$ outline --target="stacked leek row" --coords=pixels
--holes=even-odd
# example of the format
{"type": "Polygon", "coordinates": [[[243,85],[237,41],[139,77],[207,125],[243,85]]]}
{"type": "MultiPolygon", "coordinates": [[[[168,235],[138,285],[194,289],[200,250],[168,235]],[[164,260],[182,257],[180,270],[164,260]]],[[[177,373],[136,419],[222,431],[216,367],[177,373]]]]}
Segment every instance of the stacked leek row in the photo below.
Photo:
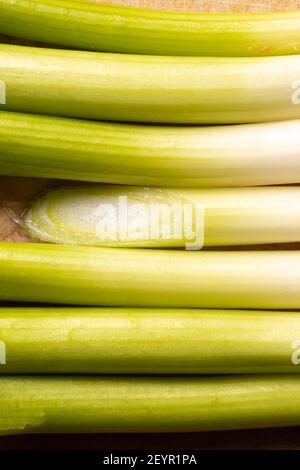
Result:
{"type": "MultiPolygon", "coordinates": [[[[0,174],[65,179],[96,183],[60,187],[36,198],[20,220],[23,230],[32,237],[52,244],[0,243],[0,300],[24,302],[22,307],[1,306],[0,310],[0,434],[47,432],[108,432],[187,431],[300,425],[300,253],[295,250],[246,250],[245,245],[300,242],[300,191],[298,187],[259,187],[265,185],[300,183],[300,54],[300,12],[228,15],[200,15],[130,9],[69,0],[15,2],[0,0],[0,33],[78,49],[72,51],[0,44],[0,91],[6,91],[0,106],[0,174]],[[175,225],[175,214],[158,216],[169,235],[155,239],[141,228],[134,238],[132,227],[122,239],[120,226],[108,222],[108,232],[99,231],[97,208],[101,205],[117,210],[120,197],[125,197],[131,209],[137,202],[148,210],[152,204],[174,205],[181,210],[188,204],[202,208],[204,246],[244,246],[243,250],[187,251],[179,249],[197,241],[185,235],[175,238],[170,229],[175,225]],[[48,303],[53,306],[26,306],[26,302],[48,303]],[[182,127],[173,124],[197,124],[182,127]]],[[[158,229],[151,218],[150,229],[158,229]]]]}

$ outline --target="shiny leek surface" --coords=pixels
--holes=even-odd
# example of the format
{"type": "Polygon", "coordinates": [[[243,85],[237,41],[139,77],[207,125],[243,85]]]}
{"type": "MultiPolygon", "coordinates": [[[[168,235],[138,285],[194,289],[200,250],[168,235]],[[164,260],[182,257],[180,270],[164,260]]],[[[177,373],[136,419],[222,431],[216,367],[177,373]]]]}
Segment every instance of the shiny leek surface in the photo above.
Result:
{"type": "Polygon", "coordinates": [[[252,56],[297,54],[300,49],[300,16],[299,11],[266,13],[219,14],[171,12],[130,8],[77,1],[63,0],[34,0],[22,1],[0,0],[0,33],[59,45],[91,50],[145,54],[198,56],[252,56]]]}
{"type": "Polygon", "coordinates": [[[168,309],[89,308],[29,307],[23,308],[3,307],[0,310],[0,341],[5,345],[6,355],[5,364],[0,364],[0,374],[32,373],[125,374],[195,374],[300,373],[300,313],[283,311],[248,311],[168,309]]]}
{"type": "Polygon", "coordinates": [[[290,375],[257,376],[174,377],[84,377],[80,376],[62,377],[36,376],[0,377],[0,435],[30,433],[90,433],[113,432],[178,432],[290,426],[300,425],[300,376],[290,375]]]}
{"type": "Polygon", "coordinates": [[[41,244],[1,242],[0,247],[0,300],[28,301],[103,306],[127,306],[200,308],[296,309],[300,309],[300,251],[244,251],[208,252],[138,249],[140,250],[65,246],[41,244]]]}
{"type": "Polygon", "coordinates": [[[98,122],[91,122],[69,119],[0,111],[0,174],[5,175],[54,178],[134,185],[199,187],[222,186],[238,186],[295,183],[300,183],[300,120],[233,126],[198,127],[144,126],[140,125],[98,122]]]}
{"type": "Polygon", "coordinates": [[[294,119],[300,118],[299,92],[300,62],[300,55],[272,57],[229,58],[197,57],[146,56],[37,48],[0,44],[0,76],[6,90],[6,103],[1,105],[1,109],[24,112],[101,120],[167,123],[222,124],[258,122],[294,119]]]}
{"type": "Polygon", "coordinates": [[[300,242],[300,187],[229,188],[199,189],[150,188],[131,186],[93,185],[52,190],[35,199],[23,217],[22,226],[26,233],[35,238],[52,243],[99,246],[126,247],[183,247],[190,243],[196,243],[201,231],[201,238],[206,246],[239,245],[269,243],[300,242]]]}

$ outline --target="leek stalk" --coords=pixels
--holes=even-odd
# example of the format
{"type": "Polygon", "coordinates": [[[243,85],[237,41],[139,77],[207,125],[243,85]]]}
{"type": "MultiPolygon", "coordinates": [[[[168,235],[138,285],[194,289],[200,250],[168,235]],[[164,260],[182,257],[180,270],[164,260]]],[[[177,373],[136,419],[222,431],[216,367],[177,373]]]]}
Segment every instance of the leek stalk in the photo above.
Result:
{"type": "Polygon", "coordinates": [[[237,186],[300,183],[300,120],[234,126],[200,127],[166,127],[84,121],[0,111],[0,174],[5,175],[55,178],[135,185],[200,187],[219,186],[237,186]]]}
{"type": "Polygon", "coordinates": [[[293,426],[300,425],[300,376],[290,375],[259,376],[172,377],[82,377],[78,376],[64,377],[23,377],[0,377],[0,431],[1,435],[28,433],[49,433],[150,432],[171,432],[196,431],[293,426]]]}
{"type": "Polygon", "coordinates": [[[300,313],[272,311],[247,311],[166,309],[82,308],[31,308],[1,307],[0,312],[0,341],[5,344],[7,363],[0,365],[0,374],[33,373],[125,374],[130,373],[157,374],[199,374],[299,373],[300,339],[300,313]]]}
{"type": "Polygon", "coordinates": [[[121,247],[182,247],[197,242],[197,231],[204,232],[204,245],[213,246],[292,242],[300,242],[300,187],[229,188],[199,189],[150,188],[123,186],[86,186],[52,190],[34,201],[22,219],[22,227],[29,235],[41,240],[61,244],[72,244],[121,247]],[[197,220],[197,206],[201,209],[203,219],[197,220]],[[122,232],[124,217],[128,230],[122,232]]]}
{"type": "Polygon", "coordinates": [[[168,307],[199,308],[300,309],[300,251],[212,252],[184,252],[171,250],[127,249],[100,248],[1,242],[0,247],[0,300],[29,301],[69,304],[111,306],[168,307]]]}
{"type": "Polygon", "coordinates": [[[1,105],[2,109],[42,114],[105,120],[169,123],[220,124],[274,121],[300,118],[300,84],[300,55],[291,56],[242,58],[206,58],[146,56],[37,48],[0,44],[0,80],[5,84],[6,96],[5,103],[1,105]]]}
{"type": "Polygon", "coordinates": [[[300,15],[298,11],[265,13],[220,14],[171,12],[129,8],[118,6],[91,4],[83,1],[57,0],[20,0],[16,1],[0,0],[1,33],[28,39],[37,40],[54,44],[90,50],[146,54],[218,56],[248,56],[297,54],[300,49],[300,15]]]}

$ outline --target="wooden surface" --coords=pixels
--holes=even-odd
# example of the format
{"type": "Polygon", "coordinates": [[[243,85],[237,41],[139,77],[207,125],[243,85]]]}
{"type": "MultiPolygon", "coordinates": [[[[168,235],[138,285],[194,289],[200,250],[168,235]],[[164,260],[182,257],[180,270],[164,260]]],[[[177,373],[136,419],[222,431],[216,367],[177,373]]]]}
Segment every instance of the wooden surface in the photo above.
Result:
{"type": "Polygon", "coordinates": [[[206,11],[223,12],[259,11],[290,10],[300,8],[300,0],[230,0],[150,0],[87,0],[91,2],[108,3],[118,5],[122,5],[145,8],[169,9],[181,11],[206,11]]]}
{"type": "MultiPolygon", "coordinates": [[[[248,431],[162,435],[84,435],[72,436],[68,435],[58,436],[21,436],[0,438],[0,450],[13,449],[131,449],[227,449],[300,449],[300,428],[287,429],[261,430],[248,431]]],[[[24,210],[31,198],[47,188],[62,183],[37,179],[5,177],[0,177],[0,240],[15,241],[28,241],[20,231],[15,220],[24,210]]],[[[178,0],[102,0],[103,3],[109,3],[146,8],[154,8],[197,11],[263,11],[300,9],[300,0],[178,0]]],[[[99,0],[86,0],[94,3],[99,0]]]]}

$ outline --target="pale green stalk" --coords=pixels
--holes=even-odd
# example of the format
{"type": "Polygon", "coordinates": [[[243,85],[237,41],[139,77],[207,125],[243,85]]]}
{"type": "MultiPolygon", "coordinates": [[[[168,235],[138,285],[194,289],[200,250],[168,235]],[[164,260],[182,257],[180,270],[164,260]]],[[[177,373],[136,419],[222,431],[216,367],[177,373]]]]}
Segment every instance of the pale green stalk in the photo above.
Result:
{"type": "Polygon", "coordinates": [[[107,120],[171,123],[221,124],[274,121],[300,118],[299,92],[300,62],[300,55],[291,56],[248,58],[175,57],[130,55],[35,48],[2,44],[0,48],[0,80],[6,84],[6,102],[1,108],[13,111],[107,120]]]}
{"type": "Polygon", "coordinates": [[[238,186],[295,183],[300,183],[300,120],[275,123],[268,123],[234,126],[196,127],[144,126],[138,125],[84,121],[0,111],[0,174],[7,175],[94,181],[110,183],[162,186],[205,187],[214,186],[238,186]]]}
{"type": "Polygon", "coordinates": [[[0,342],[5,345],[6,355],[6,364],[0,365],[0,374],[33,373],[126,374],[130,373],[157,374],[199,374],[300,373],[300,313],[272,311],[248,311],[168,309],[80,308],[1,307],[0,312],[0,342]]]}
{"type": "Polygon", "coordinates": [[[137,250],[127,249],[99,248],[1,242],[0,247],[0,300],[31,301],[70,304],[113,306],[129,306],[201,308],[300,309],[300,251],[190,252],[141,249],[137,250]]]}
{"type": "Polygon", "coordinates": [[[37,40],[59,45],[91,50],[148,54],[220,56],[250,56],[296,54],[300,49],[300,11],[264,13],[223,13],[219,14],[161,11],[130,8],[99,4],[94,5],[85,1],[55,0],[17,0],[0,0],[0,32],[18,37],[37,40]]]}
{"type": "Polygon", "coordinates": [[[0,431],[1,435],[28,433],[90,433],[113,432],[181,432],[289,426],[296,426],[300,424],[300,376],[288,375],[260,376],[171,377],[153,377],[149,378],[137,377],[30,377],[0,377],[0,431]]]}
{"type": "Polygon", "coordinates": [[[22,220],[22,226],[26,233],[35,238],[52,243],[123,247],[183,247],[190,243],[195,243],[204,230],[204,245],[235,245],[269,243],[296,242],[300,241],[300,187],[230,188],[226,189],[148,188],[143,187],[98,185],[55,189],[35,199],[22,220]],[[197,218],[197,209],[202,219],[197,218]],[[124,231],[124,221],[127,227],[124,231]]]}

